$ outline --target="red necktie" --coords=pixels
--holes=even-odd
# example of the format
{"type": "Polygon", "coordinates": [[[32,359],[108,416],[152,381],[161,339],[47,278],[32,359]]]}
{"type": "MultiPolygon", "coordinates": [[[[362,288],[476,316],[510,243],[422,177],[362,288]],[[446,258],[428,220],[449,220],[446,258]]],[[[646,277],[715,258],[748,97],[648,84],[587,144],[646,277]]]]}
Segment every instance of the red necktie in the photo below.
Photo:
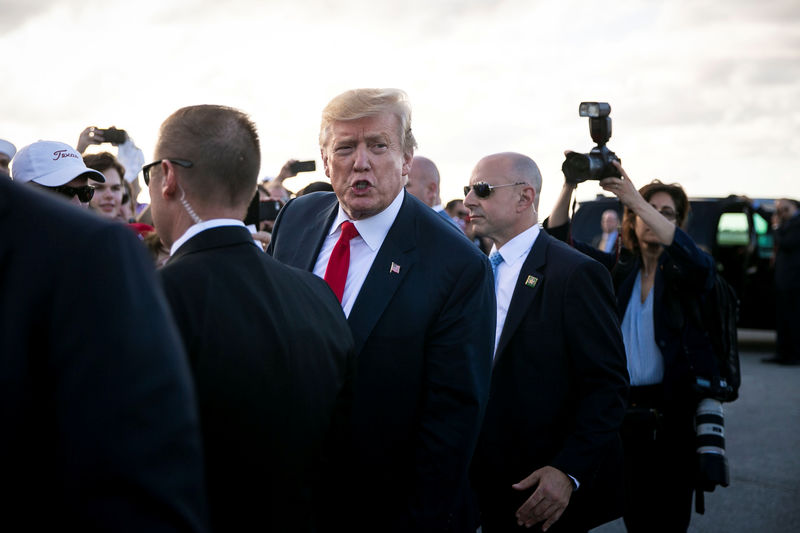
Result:
{"type": "Polygon", "coordinates": [[[329,285],[341,304],[342,299],[348,272],[350,259],[350,243],[351,239],[359,235],[353,223],[349,221],[344,221],[341,226],[341,234],[333,249],[325,272],[324,279],[329,285]]]}

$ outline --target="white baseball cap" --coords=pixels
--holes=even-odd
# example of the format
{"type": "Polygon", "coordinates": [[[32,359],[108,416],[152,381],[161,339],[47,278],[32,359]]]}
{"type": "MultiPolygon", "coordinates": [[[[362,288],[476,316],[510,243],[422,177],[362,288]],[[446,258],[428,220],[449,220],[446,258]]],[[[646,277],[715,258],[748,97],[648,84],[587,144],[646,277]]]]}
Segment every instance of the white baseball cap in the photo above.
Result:
{"type": "Polygon", "coordinates": [[[10,158],[8,159],[13,159],[16,152],[16,147],[10,142],[0,138],[0,153],[6,154],[10,158]]]}
{"type": "Polygon", "coordinates": [[[87,168],[80,154],[73,148],[65,143],[41,140],[20,149],[12,161],[11,174],[12,179],[20,183],[25,183],[31,181],[46,187],[56,187],[66,184],[78,177],[85,175],[95,181],[106,182],[103,174],[98,171],[87,168]]]}

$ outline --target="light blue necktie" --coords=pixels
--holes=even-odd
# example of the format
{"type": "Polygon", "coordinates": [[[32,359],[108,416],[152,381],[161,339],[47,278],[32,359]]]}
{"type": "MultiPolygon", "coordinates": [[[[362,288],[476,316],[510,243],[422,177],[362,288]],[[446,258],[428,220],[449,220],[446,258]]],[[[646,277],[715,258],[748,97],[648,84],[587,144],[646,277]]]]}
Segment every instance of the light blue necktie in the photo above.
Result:
{"type": "Polygon", "coordinates": [[[497,269],[499,264],[503,262],[503,257],[498,251],[494,251],[489,257],[489,259],[495,279],[497,279],[497,269]]]}

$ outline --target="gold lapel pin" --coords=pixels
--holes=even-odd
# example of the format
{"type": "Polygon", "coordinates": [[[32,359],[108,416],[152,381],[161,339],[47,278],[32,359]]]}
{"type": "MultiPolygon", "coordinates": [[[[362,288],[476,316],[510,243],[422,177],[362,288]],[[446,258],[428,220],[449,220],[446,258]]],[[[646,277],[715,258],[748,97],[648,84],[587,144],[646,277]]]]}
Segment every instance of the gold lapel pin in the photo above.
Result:
{"type": "Polygon", "coordinates": [[[526,280],[524,285],[531,288],[535,288],[535,287],[539,281],[539,278],[531,275],[529,275],[526,280]]]}

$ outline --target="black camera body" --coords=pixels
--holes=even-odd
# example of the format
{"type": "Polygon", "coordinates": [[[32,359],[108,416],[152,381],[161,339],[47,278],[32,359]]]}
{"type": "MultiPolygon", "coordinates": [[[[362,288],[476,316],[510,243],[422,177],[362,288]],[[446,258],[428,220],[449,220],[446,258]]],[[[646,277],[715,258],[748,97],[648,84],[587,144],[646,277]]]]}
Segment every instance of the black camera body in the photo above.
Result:
{"type": "Polygon", "coordinates": [[[118,129],[113,126],[107,129],[101,129],[100,132],[102,135],[105,142],[115,145],[123,144],[127,139],[127,135],[126,130],[118,129]]]}
{"type": "Polygon", "coordinates": [[[609,116],[611,108],[609,104],[604,102],[582,102],[579,107],[579,116],[589,117],[590,134],[596,145],[590,152],[585,154],[570,151],[561,167],[567,181],[575,184],[588,180],[600,180],[607,177],[620,177],[620,173],[612,163],[614,161],[622,162],[606,145],[612,134],[612,124],[609,116]]]}

